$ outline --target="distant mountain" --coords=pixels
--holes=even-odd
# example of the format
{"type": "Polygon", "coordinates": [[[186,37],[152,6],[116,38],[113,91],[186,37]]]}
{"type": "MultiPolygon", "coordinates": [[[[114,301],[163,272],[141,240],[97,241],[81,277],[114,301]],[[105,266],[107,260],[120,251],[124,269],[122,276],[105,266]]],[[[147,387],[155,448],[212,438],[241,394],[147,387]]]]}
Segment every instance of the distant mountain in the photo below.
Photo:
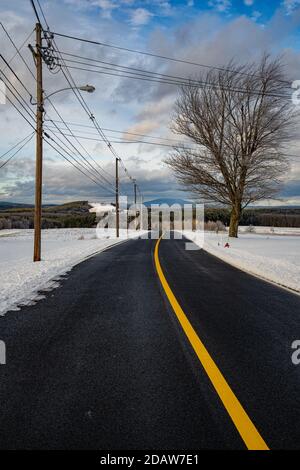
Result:
{"type": "MultiPolygon", "coordinates": [[[[34,206],[34,204],[27,204],[10,202],[4,201],[0,201],[0,210],[8,210],[16,208],[16,209],[20,209],[33,208],[34,206]]],[[[57,205],[55,204],[43,204],[43,207],[54,207],[57,205]]]]}
{"type": "Polygon", "coordinates": [[[150,207],[152,205],[157,205],[166,204],[170,206],[174,204],[178,204],[181,206],[182,206],[186,204],[190,204],[193,202],[177,198],[160,198],[156,199],[144,202],[144,204],[146,207],[150,207]]]}
{"type": "Polygon", "coordinates": [[[3,210],[15,208],[31,208],[35,206],[32,204],[26,204],[3,201],[0,201],[0,210],[3,210]]]}
{"type": "Polygon", "coordinates": [[[249,204],[248,209],[255,210],[255,209],[274,210],[281,210],[296,209],[300,209],[300,205],[280,205],[276,206],[258,205],[250,205],[249,204]]]}

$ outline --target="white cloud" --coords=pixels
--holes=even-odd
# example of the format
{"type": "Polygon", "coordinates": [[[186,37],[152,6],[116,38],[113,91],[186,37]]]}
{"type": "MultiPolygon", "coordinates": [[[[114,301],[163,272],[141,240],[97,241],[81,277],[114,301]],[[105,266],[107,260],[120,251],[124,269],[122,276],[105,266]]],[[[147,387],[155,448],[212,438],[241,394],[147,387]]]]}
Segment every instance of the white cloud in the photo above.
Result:
{"type": "Polygon", "coordinates": [[[230,9],[231,5],[232,5],[231,0],[209,0],[208,5],[218,12],[226,12],[230,9]]]}
{"type": "Polygon", "coordinates": [[[138,8],[134,10],[133,10],[131,14],[131,21],[130,19],[131,24],[135,26],[139,26],[147,24],[150,20],[153,15],[150,11],[144,8],[138,8]]]}
{"type": "Polygon", "coordinates": [[[112,11],[118,7],[116,0],[64,0],[67,5],[69,5],[74,6],[74,7],[84,11],[93,8],[100,8],[102,12],[102,16],[105,18],[110,18],[111,16],[112,11]]]}
{"type": "Polygon", "coordinates": [[[300,6],[300,0],[284,0],[283,2],[283,6],[284,6],[288,14],[291,14],[293,11],[294,10],[300,6]]]}
{"type": "Polygon", "coordinates": [[[103,13],[103,16],[110,19],[112,11],[117,8],[117,6],[115,2],[110,0],[93,0],[90,2],[91,6],[93,6],[100,7],[103,13]]]}
{"type": "Polygon", "coordinates": [[[262,15],[262,13],[256,10],[256,11],[253,12],[251,16],[251,18],[255,21],[257,21],[262,15]]]}
{"type": "Polygon", "coordinates": [[[252,6],[254,2],[254,0],[244,0],[244,4],[247,6],[252,6]]]}

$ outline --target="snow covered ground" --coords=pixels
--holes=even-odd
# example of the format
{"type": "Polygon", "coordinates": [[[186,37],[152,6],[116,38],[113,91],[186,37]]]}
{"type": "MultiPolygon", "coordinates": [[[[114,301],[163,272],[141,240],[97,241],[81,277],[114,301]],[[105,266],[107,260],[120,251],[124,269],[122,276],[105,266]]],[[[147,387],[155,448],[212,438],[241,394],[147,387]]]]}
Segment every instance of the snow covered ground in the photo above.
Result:
{"type": "MultiPolygon", "coordinates": [[[[269,227],[255,227],[255,233],[247,233],[247,230],[242,228],[238,239],[229,239],[227,233],[224,232],[217,235],[216,233],[205,232],[204,243],[204,249],[210,253],[239,268],[253,274],[299,292],[300,292],[300,229],[275,229],[275,233],[271,232],[269,227]],[[225,248],[226,241],[230,244],[229,248],[225,248]]],[[[197,244],[201,245],[200,237],[197,244]]]]}
{"type": "Polygon", "coordinates": [[[89,210],[90,213],[102,214],[108,212],[115,212],[115,206],[110,205],[112,204],[94,203],[90,203],[88,204],[92,207],[89,210]]]}
{"type": "Polygon", "coordinates": [[[67,272],[75,265],[85,258],[110,246],[120,242],[114,238],[97,239],[95,229],[51,229],[42,231],[42,262],[32,263],[33,247],[33,230],[0,230],[0,316],[8,310],[17,309],[19,305],[27,304],[40,298],[37,291],[54,288],[58,285],[59,277],[67,272]]]}

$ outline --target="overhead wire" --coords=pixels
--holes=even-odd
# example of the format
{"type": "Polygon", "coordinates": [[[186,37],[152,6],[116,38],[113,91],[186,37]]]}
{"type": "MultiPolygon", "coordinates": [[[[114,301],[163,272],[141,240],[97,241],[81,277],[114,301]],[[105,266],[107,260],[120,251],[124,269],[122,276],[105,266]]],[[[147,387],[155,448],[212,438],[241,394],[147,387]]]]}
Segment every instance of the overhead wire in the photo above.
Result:
{"type": "MultiPolygon", "coordinates": [[[[117,153],[110,143],[107,139],[101,127],[93,114],[90,110],[75,82],[68,68],[66,65],[57,45],[54,39],[53,40],[54,45],[65,67],[66,71],[61,67],[63,73],[73,92],[83,108],[89,117],[92,121],[98,131],[100,135],[104,140],[110,150],[118,161],[122,162],[122,166],[126,169],[126,174],[133,182],[133,178],[129,174],[122,160],[117,153]]],[[[43,17],[49,33],[52,34],[50,31],[49,24],[48,24],[42,8],[40,3],[38,0],[38,5],[43,17]]],[[[36,16],[41,25],[37,12],[35,5],[33,0],[31,0],[32,5],[33,5],[36,16]]]]}
{"type": "MultiPolygon", "coordinates": [[[[141,74],[129,72],[127,71],[126,73],[112,68],[110,72],[103,70],[96,70],[84,67],[80,67],[69,65],[61,65],[62,68],[65,67],[76,70],[95,73],[105,75],[131,79],[169,85],[182,86],[186,86],[188,82],[155,77],[152,77],[146,74],[141,74]]],[[[188,87],[195,88],[207,88],[225,90],[237,93],[245,93],[245,90],[236,88],[224,87],[217,84],[207,83],[202,84],[190,83],[188,87]]],[[[260,96],[265,96],[273,98],[283,98],[290,99],[290,96],[287,94],[279,94],[268,92],[268,93],[261,91],[257,90],[253,90],[252,94],[260,96]]],[[[91,65],[93,67],[99,67],[95,66],[91,65]]],[[[106,67],[101,67],[104,69],[106,67]]]]}
{"type": "Polygon", "coordinates": [[[20,148],[13,153],[6,161],[1,164],[0,165],[0,169],[7,165],[26,145],[31,141],[35,133],[33,132],[32,132],[29,137],[30,138],[27,138],[26,142],[23,143],[20,148]]]}
{"type": "MultiPolygon", "coordinates": [[[[254,74],[248,73],[225,67],[217,66],[201,63],[179,58],[172,57],[160,54],[153,53],[148,51],[143,51],[131,48],[127,48],[123,46],[120,46],[98,41],[86,39],[71,35],[64,34],[53,31],[50,31],[53,35],[91,44],[123,51],[146,56],[157,58],[174,62],[205,68],[236,73],[247,76],[257,76],[254,74]]],[[[282,83],[289,85],[289,82],[286,80],[281,80],[282,83]]]]}
{"type": "MultiPolygon", "coordinates": [[[[162,137],[157,135],[145,134],[138,133],[126,131],[124,130],[119,130],[108,128],[103,128],[104,131],[120,134],[124,134],[133,136],[149,138],[150,139],[154,139],[173,142],[179,143],[183,143],[185,142],[180,142],[177,140],[173,138],[162,137]]],[[[67,122],[68,126],[80,127],[85,128],[92,129],[95,127],[81,123],[67,122]]],[[[54,122],[62,124],[62,121],[55,120],[57,121],[54,122]]],[[[84,132],[88,133],[87,131],[84,132]]],[[[93,135],[95,135],[94,132],[93,135]]]]}
{"type": "MultiPolygon", "coordinates": [[[[36,77],[35,77],[27,63],[20,52],[20,50],[26,42],[22,44],[21,48],[18,48],[10,35],[2,23],[1,25],[8,38],[12,44],[16,51],[14,58],[18,54],[19,56],[26,67],[36,81],[36,77]]],[[[31,94],[22,81],[12,69],[9,64],[6,60],[1,53],[1,57],[5,63],[7,68],[8,66],[15,77],[23,87],[29,95],[32,100],[32,96],[31,94]]],[[[10,83],[12,87],[13,87],[15,91],[20,97],[30,111],[34,114],[30,107],[20,95],[14,86],[10,83]]],[[[41,8],[43,19],[46,23],[46,19],[41,8]]],[[[36,14],[37,11],[35,7],[34,2],[31,2],[33,6],[36,14]]],[[[29,114],[28,109],[27,111],[22,104],[23,109],[29,114]]],[[[78,141],[79,145],[83,148],[82,144],[78,141]]],[[[31,32],[27,39],[33,34],[31,32]]],[[[39,17],[37,15],[37,20],[40,21],[39,17]]],[[[63,117],[59,114],[58,114],[61,119],[63,117]]],[[[96,163],[100,168],[100,166],[96,161],[96,163]]],[[[53,103],[51,102],[52,106],[54,107],[53,103]]],[[[105,179],[103,175],[100,176],[105,179]]],[[[77,152],[80,153],[77,148],[77,152]]],[[[21,104],[19,100],[17,101],[21,104]]],[[[93,158],[90,156],[91,160],[93,158]]],[[[6,77],[8,81],[9,79],[6,77]]]]}
{"type": "MultiPolygon", "coordinates": [[[[27,113],[28,117],[26,117],[23,113],[7,94],[5,94],[0,88],[0,90],[5,97],[9,101],[22,117],[26,120],[29,125],[33,128],[34,132],[32,135],[36,132],[36,130],[33,124],[35,121],[35,117],[34,113],[28,104],[24,99],[5,74],[0,70],[5,79],[4,82],[6,87],[25,112],[27,113]],[[31,120],[30,122],[29,117],[31,120]]],[[[61,149],[66,152],[65,148],[61,146],[53,139],[52,139],[61,149]]],[[[0,166],[2,167],[10,161],[12,157],[10,157],[5,163],[0,166]]],[[[106,190],[108,189],[100,184],[102,183],[97,182],[97,184],[106,190]]],[[[79,164],[82,162],[76,162],[79,164]]],[[[93,179],[94,183],[96,181],[93,179]]]]}
{"type": "Polygon", "coordinates": [[[50,142],[49,141],[49,140],[54,141],[56,145],[58,145],[57,144],[53,138],[47,134],[45,134],[45,139],[44,137],[45,142],[61,156],[67,161],[75,168],[83,174],[97,185],[106,190],[106,188],[102,186],[99,182],[89,175],[79,166],[79,167],[75,164],[59,150],[50,142]]]}
{"type": "Polygon", "coordinates": [[[27,37],[26,37],[24,41],[19,48],[16,45],[11,36],[8,32],[6,28],[4,26],[2,22],[0,22],[0,24],[3,30],[13,46],[16,51],[15,53],[8,62],[10,64],[18,54],[19,56],[26,67],[30,73],[33,77],[35,80],[35,77],[32,71],[29,67],[22,55],[21,56],[20,52],[25,45],[26,44],[27,44],[34,31],[33,29],[27,37]]]}
{"type": "MultiPolygon", "coordinates": [[[[60,134],[70,143],[73,148],[73,149],[71,149],[65,143],[57,134],[56,137],[68,150],[69,156],[71,152],[74,156],[74,148],[75,150],[75,155],[79,157],[78,155],[78,151],[76,148],[69,139],[67,139],[66,135],[60,131],[60,134]]],[[[81,154],[80,154],[83,159],[83,163],[76,160],[78,164],[79,163],[80,163],[85,166],[87,171],[90,173],[96,178],[95,174],[95,169],[91,163],[81,154]]],[[[103,187],[107,188],[108,191],[114,192],[111,188],[106,186],[105,181],[103,184],[102,175],[98,172],[96,170],[96,175],[99,175],[98,178],[97,178],[98,180],[100,175],[101,179],[101,183],[103,187]]],[[[52,131],[50,130],[50,132],[54,132],[52,131]]],[[[58,145],[60,144],[55,143],[58,145]]]]}
{"type": "Polygon", "coordinates": [[[32,135],[35,133],[31,132],[30,134],[23,138],[21,140],[11,147],[11,148],[1,155],[0,154],[0,159],[1,159],[7,155],[17,147],[18,147],[26,140],[32,135]]]}
{"type": "MultiPolygon", "coordinates": [[[[98,163],[81,143],[70,128],[69,126],[64,120],[59,112],[56,107],[50,99],[49,100],[49,101],[51,105],[70,133],[71,134],[66,137],[65,137],[73,147],[74,148],[75,148],[74,144],[67,139],[67,137],[71,137],[75,138],[76,142],[79,144],[83,151],[85,151],[88,156],[98,167],[101,171],[107,173],[110,177],[111,175],[105,171],[103,167],[98,164],[98,163]]],[[[109,184],[111,185],[113,183],[109,180],[102,174],[96,169],[95,170],[101,177],[103,179],[109,184]]],[[[63,134],[61,130],[54,121],[50,119],[50,121],[55,127],[57,129],[63,134]]],[[[86,158],[81,152],[76,149],[85,161],[87,159],[86,158]]],[[[49,126],[46,127],[49,128],[49,126]]]]}

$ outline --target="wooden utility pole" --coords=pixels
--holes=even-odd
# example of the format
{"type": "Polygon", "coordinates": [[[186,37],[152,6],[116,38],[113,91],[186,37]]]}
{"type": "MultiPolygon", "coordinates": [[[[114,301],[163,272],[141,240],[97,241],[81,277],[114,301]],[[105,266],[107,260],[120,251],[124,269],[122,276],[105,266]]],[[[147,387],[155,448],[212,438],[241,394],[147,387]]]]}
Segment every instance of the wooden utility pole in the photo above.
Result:
{"type": "Polygon", "coordinates": [[[119,174],[118,169],[119,159],[120,158],[116,157],[116,237],[119,238],[119,174]]]}
{"type": "Polygon", "coordinates": [[[134,180],[134,202],[135,206],[137,202],[137,189],[136,180],[134,180]]]}
{"type": "Polygon", "coordinates": [[[36,68],[37,90],[36,131],[36,166],[35,189],[35,202],[34,225],[34,254],[33,258],[34,262],[41,260],[41,228],[42,206],[42,174],[43,152],[43,91],[42,68],[42,57],[41,53],[42,43],[42,30],[41,26],[38,22],[36,25],[36,47],[35,60],[36,68]]]}
{"type": "Polygon", "coordinates": [[[137,188],[136,181],[137,180],[133,179],[134,191],[134,205],[135,217],[134,222],[135,230],[137,230],[137,217],[138,213],[136,205],[137,201],[137,188]]]}

